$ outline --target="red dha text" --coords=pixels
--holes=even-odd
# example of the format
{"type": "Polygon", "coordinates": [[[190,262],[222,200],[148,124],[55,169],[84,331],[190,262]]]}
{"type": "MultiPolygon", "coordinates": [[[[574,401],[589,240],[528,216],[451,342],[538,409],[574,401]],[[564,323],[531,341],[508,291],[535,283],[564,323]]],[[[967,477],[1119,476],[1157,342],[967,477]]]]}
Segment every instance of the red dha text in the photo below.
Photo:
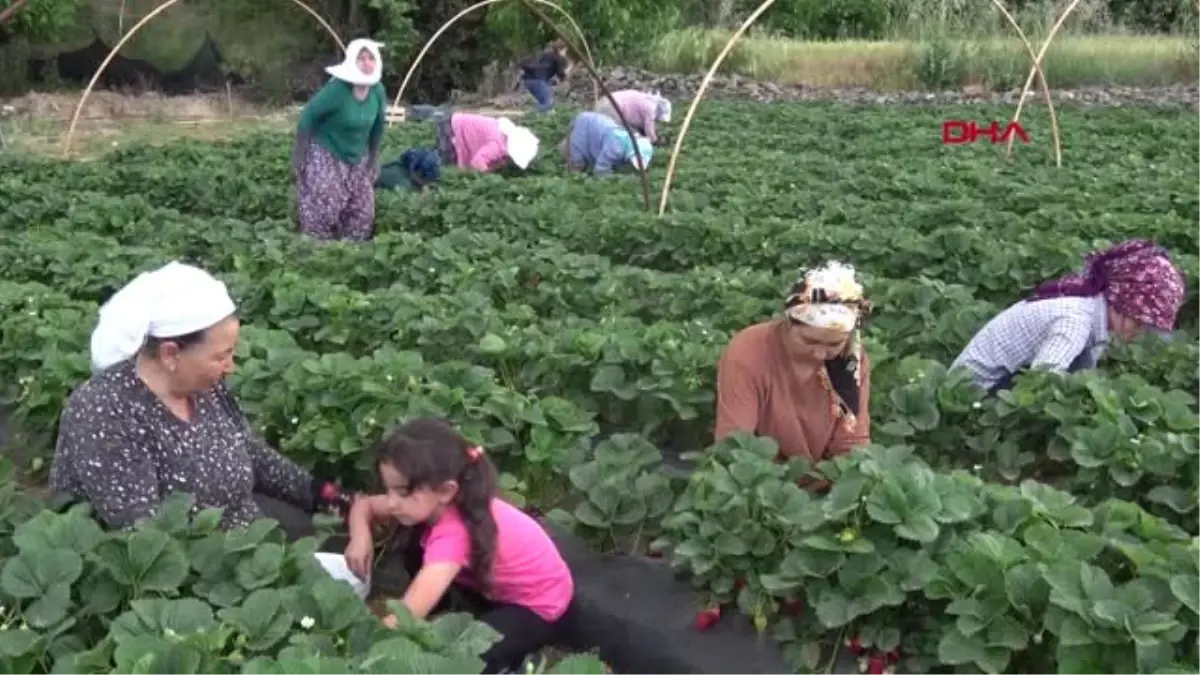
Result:
{"type": "Polygon", "coordinates": [[[1015,135],[1020,138],[1023,143],[1030,143],[1030,137],[1019,122],[1012,122],[1003,127],[998,123],[994,121],[986,126],[980,126],[976,122],[967,120],[949,120],[942,123],[942,136],[943,144],[973,144],[981,137],[987,137],[992,144],[1007,142],[1015,135]]]}

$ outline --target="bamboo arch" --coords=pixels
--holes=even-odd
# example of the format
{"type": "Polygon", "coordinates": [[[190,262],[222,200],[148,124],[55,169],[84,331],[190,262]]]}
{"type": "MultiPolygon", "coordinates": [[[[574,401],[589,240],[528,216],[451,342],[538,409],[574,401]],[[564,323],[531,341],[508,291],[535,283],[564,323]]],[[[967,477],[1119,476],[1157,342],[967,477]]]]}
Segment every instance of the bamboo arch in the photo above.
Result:
{"type": "MultiPolygon", "coordinates": [[[[658,213],[660,217],[664,215],[681,148],[693,117],[716,72],[741,38],[754,22],[774,4],[776,0],[765,0],[743,22],[731,37],[709,68],[688,109],[673,147],[660,197],[658,213]]],[[[1056,162],[1061,168],[1061,144],[1057,119],[1048,85],[1041,67],[1041,62],[1058,30],[1081,0],[1074,0],[1054,25],[1040,51],[1036,54],[1020,26],[999,0],[991,0],[1004,17],[1016,31],[1033,62],[1012,122],[1018,121],[1022,105],[1036,74],[1049,109],[1056,162]]],[[[1011,153],[1013,139],[1009,138],[1007,152],[1011,153]]]]}
{"type": "MultiPolygon", "coordinates": [[[[1061,168],[1061,148],[1056,119],[1048,87],[1045,83],[1045,78],[1041,68],[1041,63],[1054,38],[1070,14],[1076,9],[1081,0],[1072,0],[1053,25],[1036,57],[1032,53],[1032,48],[1026,40],[1026,46],[1030,51],[1033,58],[1033,65],[1024,85],[1011,122],[1016,123],[1019,119],[1025,99],[1030,89],[1035,73],[1041,80],[1044,90],[1046,101],[1049,108],[1054,136],[1056,163],[1061,168]]],[[[1010,157],[1013,145],[1013,140],[1010,136],[1006,150],[1006,157],[1010,157]]],[[[1020,34],[1021,31],[1009,14],[1004,10],[1005,15],[1020,34]]],[[[992,0],[999,6],[999,0],[992,0]]]]}
{"type": "MultiPolygon", "coordinates": [[[[590,50],[582,33],[578,26],[565,10],[549,0],[519,0],[534,16],[549,28],[565,43],[575,59],[581,61],[593,80],[594,90],[598,88],[610,103],[624,128],[631,138],[636,138],[631,126],[595,68],[590,50]],[[538,4],[553,7],[566,16],[576,30],[585,51],[581,54],[580,50],[546,14],[539,9],[538,4]]],[[[434,34],[419,53],[405,77],[397,93],[393,106],[398,106],[401,97],[417,66],[439,36],[452,24],[470,12],[502,0],[482,0],[452,17],[434,34]]],[[[646,170],[638,171],[643,193],[644,205],[647,212],[651,211],[649,183],[646,170]]],[[[634,141],[633,148],[639,166],[645,166],[638,144],[634,141]]]]}
{"type": "MultiPolygon", "coordinates": [[[[638,173],[643,192],[644,206],[647,212],[651,210],[650,199],[650,191],[648,177],[648,169],[636,140],[636,136],[624,113],[599,75],[589,57],[583,63],[587,71],[593,80],[594,88],[599,88],[606,98],[632,141],[632,147],[640,169],[638,173]]],[[[521,0],[528,10],[553,31],[562,40],[577,59],[581,56],[579,50],[547,16],[536,7],[535,0],[521,0]]]]}
{"type": "MultiPolygon", "coordinates": [[[[462,18],[478,9],[494,4],[503,0],[482,0],[462,10],[452,17],[433,34],[417,55],[402,81],[393,102],[392,107],[398,107],[402,97],[415,71],[427,53],[440,36],[454,24],[462,18]]],[[[550,0],[533,0],[533,2],[551,7],[558,12],[571,24],[583,47],[586,57],[587,63],[594,67],[594,60],[590,49],[581,29],[577,23],[565,9],[550,0]]],[[[594,84],[594,96],[598,99],[598,93],[594,84]]],[[[557,32],[552,23],[546,22],[557,32]]],[[[389,120],[389,129],[394,124],[389,120]]]]}
{"type": "MultiPolygon", "coordinates": [[[[97,81],[120,50],[141,28],[162,12],[180,0],[168,0],[147,14],[126,32],[112,49],[93,75],[75,109],[63,143],[63,155],[68,156],[74,131],[81,112],[97,81]]],[[[316,19],[321,26],[331,35],[342,51],[346,48],[344,44],[336,32],[321,15],[301,0],[289,0],[316,19]]]]}

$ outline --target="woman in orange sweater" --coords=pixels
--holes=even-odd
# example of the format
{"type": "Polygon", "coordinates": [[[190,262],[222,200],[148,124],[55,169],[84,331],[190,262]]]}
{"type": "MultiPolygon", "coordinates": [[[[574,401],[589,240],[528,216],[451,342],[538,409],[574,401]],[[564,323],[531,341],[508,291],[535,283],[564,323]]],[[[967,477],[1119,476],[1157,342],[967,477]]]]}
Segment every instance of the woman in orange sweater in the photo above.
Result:
{"type": "Polygon", "coordinates": [[[869,443],[869,364],[859,336],[859,327],[870,306],[852,267],[834,262],[803,273],[786,300],[783,316],[745,328],[733,337],[719,361],[715,438],[720,439],[738,430],[774,439],[779,444],[781,456],[805,458],[814,464],[869,443]]]}

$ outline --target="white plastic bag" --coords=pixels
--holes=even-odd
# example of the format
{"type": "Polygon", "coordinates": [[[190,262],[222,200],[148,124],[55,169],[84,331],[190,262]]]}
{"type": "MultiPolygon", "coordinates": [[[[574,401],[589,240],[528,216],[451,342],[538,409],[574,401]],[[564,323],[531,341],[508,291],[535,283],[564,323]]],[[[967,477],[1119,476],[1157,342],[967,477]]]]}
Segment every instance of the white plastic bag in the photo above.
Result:
{"type": "Polygon", "coordinates": [[[322,566],[334,579],[343,580],[351,584],[355,591],[364,601],[369,594],[370,588],[369,582],[365,582],[360,579],[349,569],[344,555],[324,552],[318,552],[314,554],[322,566]]]}

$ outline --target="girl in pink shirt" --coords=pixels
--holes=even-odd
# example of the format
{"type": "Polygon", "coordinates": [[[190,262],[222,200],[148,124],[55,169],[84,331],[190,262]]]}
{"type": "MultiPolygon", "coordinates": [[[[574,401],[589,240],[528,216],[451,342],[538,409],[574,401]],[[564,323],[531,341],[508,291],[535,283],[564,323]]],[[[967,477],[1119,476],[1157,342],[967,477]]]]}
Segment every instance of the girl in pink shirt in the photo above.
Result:
{"type": "MultiPolygon", "coordinates": [[[[387,493],[358,499],[349,513],[350,542],[346,550],[347,565],[364,581],[370,576],[374,543],[371,526],[390,521],[411,529],[404,560],[411,579],[402,601],[418,619],[446,609],[446,595],[453,585],[478,611],[476,617],[499,632],[503,638],[483,654],[488,673],[519,669],[525,658],[548,644],[557,643],[567,631],[575,613],[573,576],[554,543],[537,521],[496,495],[495,468],[479,446],[470,443],[445,421],[423,418],[408,423],[376,447],[376,468],[387,493]]],[[[390,615],[384,622],[394,627],[396,618],[390,615]]]]}

